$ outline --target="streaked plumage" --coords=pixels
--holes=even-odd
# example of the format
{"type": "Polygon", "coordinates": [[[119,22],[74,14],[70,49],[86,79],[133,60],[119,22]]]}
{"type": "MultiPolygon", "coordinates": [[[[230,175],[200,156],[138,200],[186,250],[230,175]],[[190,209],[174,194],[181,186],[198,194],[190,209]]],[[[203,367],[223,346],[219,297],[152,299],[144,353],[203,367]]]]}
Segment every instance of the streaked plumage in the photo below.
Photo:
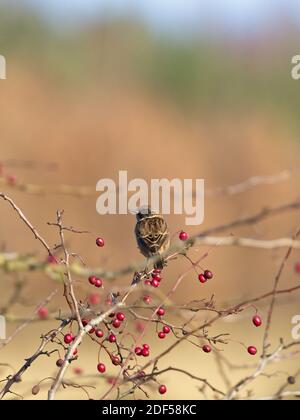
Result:
{"type": "MultiPolygon", "coordinates": [[[[152,212],[150,208],[143,208],[139,210],[136,216],[137,222],[135,229],[135,233],[137,241],[138,246],[142,254],[147,258],[155,257],[162,254],[169,249],[170,241],[170,236],[167,224],[165,220],[162,215],[152,212]]],[[[154,264],[156,268],[163,268],[163,260],[161,259],[154,264]]]]}

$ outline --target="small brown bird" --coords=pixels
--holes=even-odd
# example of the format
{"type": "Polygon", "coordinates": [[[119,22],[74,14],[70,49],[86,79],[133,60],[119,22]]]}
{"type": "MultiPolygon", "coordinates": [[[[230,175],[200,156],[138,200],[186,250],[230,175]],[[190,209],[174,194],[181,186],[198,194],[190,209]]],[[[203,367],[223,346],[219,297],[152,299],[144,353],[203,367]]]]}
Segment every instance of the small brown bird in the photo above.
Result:
{"type": "MultiPolygon", "coordinates": [[[[152,211],[150,207],[141,207],[136,215],[137,221],[135,232],[138,246],[141,252],[147,259],[159,256],[168,250],[170,243],[170,236],[167,224],[163,216],[152,211]]],[[[165,264],[162,257],[157,261],[155,262],[154,267],[162,269],[165,264]]]]}

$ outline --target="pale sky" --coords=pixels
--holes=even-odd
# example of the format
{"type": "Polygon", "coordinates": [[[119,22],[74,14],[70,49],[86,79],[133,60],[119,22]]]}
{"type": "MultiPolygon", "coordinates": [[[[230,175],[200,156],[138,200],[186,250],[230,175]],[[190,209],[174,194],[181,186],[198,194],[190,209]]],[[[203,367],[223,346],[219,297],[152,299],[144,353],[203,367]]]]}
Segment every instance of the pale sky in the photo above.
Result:
{"type": "Polygon", "coordinates": [[[10,3],[23,4],[30,4],[53,21],[70,23],[107,14],[135,15],[140,17],[155,28],[166,30],[188,30],[192,28],[201,29],[201,26],[207,27],[211,23],[231,32],[246,32],[254,30],[267,24],[274,18],[278,19],[282,16],[286,18],[291,17],[300,23],[300,0],[9,0],[10,3]]]}

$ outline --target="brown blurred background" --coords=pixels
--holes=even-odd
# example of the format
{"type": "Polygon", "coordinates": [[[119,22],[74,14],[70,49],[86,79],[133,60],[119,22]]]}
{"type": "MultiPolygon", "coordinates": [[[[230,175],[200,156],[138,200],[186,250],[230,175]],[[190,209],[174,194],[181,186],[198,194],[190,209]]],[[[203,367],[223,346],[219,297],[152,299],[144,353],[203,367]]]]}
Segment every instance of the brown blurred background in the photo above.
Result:
{"type": "MultiPolygon", "coordinates": [[[[7,79],[0,82],[0,159],[7,174],[17,175],[18,183],[55,187],[63,184],[93,188],[101,177],[117,179],[119,170],[128,170],[129,178],[204,178],[207,190],[238,183],[252,176],[277,174],[285,170],[292,170],[289,180],[271,185],[260,186],[238,195],[206,198],[204,226],[184,227],[184,216],[169,216],[168,221],[172,233],[184,228],[192,234],[258,211],[265,206],[275,206],[295,200],[299,195],[299,83],[291,78],[291,58],[298,53],[299,25],[292,17],[294,3],[290,1],[290,13],[280,14],[279,1],[273,8],[274,15],[265,22],[259,19],[266,11],[239,10],[230,30],[230,20],[222,25],[221,12],[215,22],[204,15],[189,28],[189,20],[168,25],[168,19],[148,20],[132,13],[96,13],[81,20],[71,7],[61,16],[46,8],[40,11],[36,1],[32,7],[0,7],[0,53],[7,59],[7,79]],[[241,27],[249,12],[255,28],[241,27]]],[[[99,216],[95,209],[97,195],[81,198],[55,194],[29,195],[5,184],[2,189],[15,200],[32,222],[51,244],[58,242],[57,233],[46,222],[54,221],[57,208],[64,209],[66,224],[91,231],[93,235],[69,235],[68,240],[72,250],[83,256],[88,265],[114,270],[142,258],[137,250],[133,233],[135,221],[133,216],[99,216]],[[93,246],[95,235],[104,236],[107,246],[100,251],[93,246]]],[[[284,250],[271,251],[240,248],[215,248],[204,263],[215,272],[214,281],[201,288],[192,274],[177,291],[175,301],[183,303],[191,299],[209,299],[213,293],[220,305],[269,291],[284,250]]],[[[43,250],[9,207],[2,201],[0,208],[0,237],[2,249],[45,257],[43,250]]],[[[213,356],[208,358],[191,346],[181,345],[160,367],[176,365],[210,379],[216,386],[223,387],[213,356]]],[[[40,334],[51,329],[51,322],[30,325],[1,351],[0,361],[17,367],[38,346],[40,334]]],[[[299,225],[299,214],[294,212],[272,218],[263,223],[230,232],[238,236],[272,239],[291,236],[299,225]]],[[[263,331],[254,330],[249,321],[252,311],[233,323],[218,322],[211,333],[230,332],[232,340],[261,347],[263,331]]],[[[277,345],[280,336],[291,341],[291,317],[300,312],[298,300],[279,299],[272,330],[273,346],[277,345]]],[[[14,313],[26,315],[58,285],[43,275],[25,273],[30,307],[15,306],[14,313]]],[[[176,373],[163,378],[169,389],[169,398],[201,398],[196,383],[176,373]]],[[[273,368],[281,371],[276,378],[259,380],[253,388],[257,396],[271,394],[300,361],[293,359],[273,368]]],[[[31,368],[15,391],[24,395],[36,381],[53,374],[54,360],[40,360],[31,368]]],[[[92,345],[83,346],[78,363],[88,375],[94,373],[97,356],[92,345]]],[[[177,276],[189,265],[182,259],[167,267],[163,287],[168,291],[177,276]]],[[[224,348],[226,358],[248,364],[249,358],[240,345],[234,342],[224,348]]],[[[283,287],[300,283],[292,267],[299,257],[299,251],[294,251],[282,280],[283,287]]],[[[1,304],[10,296],[15,276],[1,273],[1,304]]],[[[68,389],[58,395],[62,398],[82,398],[82,392],[68,389]]],[[[158,350],[168,344],[159,342],[150,333],[148,338],[158,350]]],[[[88,289],[84,284],[78,284],[78,294],[84,297],[88,289]]],[[[233,383],[240,378],[241,371],[231,371],[230,376],[233,383]]],[[[198,248],[191,251],[193,257],[203,254],[208,248],[198,248]]],[[[118,285],[127,285],[130,280],[129,276],[117,279],[118,285]]],[[[50,302],[50,309],[56,310],[64,301],[50,302]]],[[[95,397],[101,395],[107,384],[98,385],[95,397]]],[[[8,324],[8,335],[16,328],[16,324],[8,324]]],[[[264,315],[267,307],[262,304],[259,311],[264,315]]],[[[10,372],[2,367],[1,378],[10,372]]],[[[185,6],[192,9],[192,3],[185,6]]]]}

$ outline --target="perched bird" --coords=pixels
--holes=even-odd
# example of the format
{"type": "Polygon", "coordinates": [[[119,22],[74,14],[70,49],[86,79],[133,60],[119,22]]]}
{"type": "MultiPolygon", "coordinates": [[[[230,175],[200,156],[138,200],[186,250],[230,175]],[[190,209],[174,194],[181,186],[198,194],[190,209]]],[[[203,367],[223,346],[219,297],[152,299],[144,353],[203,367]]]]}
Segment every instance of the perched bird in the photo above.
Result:
{"type": "Polygon", "coordinates": [[[150,207],[142,207],[136,214],[137,223],[135,229],[135,233],[138,246],[142,254],[148,259],[154,257],[161,257],[155,263],[153,267],[163,269],[164,263],[162,256],[160,255],[167,251],[170,245],[170,236],[167,224],[163,216],[152,211],[150,207]]]}

